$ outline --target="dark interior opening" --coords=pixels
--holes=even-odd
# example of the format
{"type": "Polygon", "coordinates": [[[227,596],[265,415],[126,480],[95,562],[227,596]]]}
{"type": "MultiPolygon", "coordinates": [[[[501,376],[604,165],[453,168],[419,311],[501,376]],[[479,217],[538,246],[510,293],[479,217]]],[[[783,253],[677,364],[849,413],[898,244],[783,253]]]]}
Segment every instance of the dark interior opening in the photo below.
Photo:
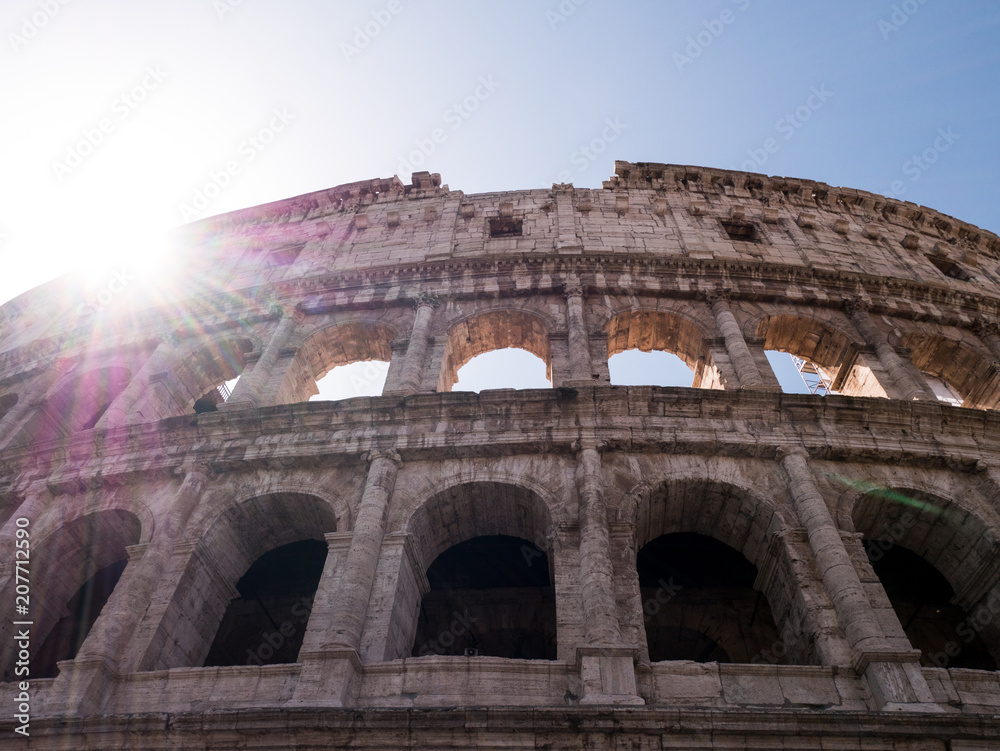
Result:
{"type": "Polygon", "coordinates": [[[780,637],[766,598],[752,587],[758,573],[756,567],[737,551],[710,537],[692,533],[674,533],[657,537],[641,549],[637,556],[637,569],[643,605],[643,615],[650,661],[691,660],[698,662],[766,662],[785,665],[788,661],[786,646],[780,637]]]}
{"type": "Polygon", "coordinates": [[[523,220],[512,218],[495,217],[489,219],[489,224],[490,238],[522,236],[523,220]]]}
{"type": "Polygon", "coordinates": [[[997,663],[978,633],[977,623],[959,606],[951,603],[954,593],[950,584],[936,568],[914,552],[890,541],[864,540],[866,552],[910,643],[922,653],[921,664],[928,667],[963,668],[996,671],[997,663]]]}
{"type": "Polygon", "coordinates": [[[457,544],[438,556],[426,572],[431,589],[423,597],[412,655],[417,657],[431,655],[492,656],[516,659],[556,659],[556,627],[554,590],[550,580],[548,555],[526,540],[506,535],[480,536],[457,544]]]}
{"type": "Polygon", "coordinates": [[[760,242],[756,227],[751,223],[728,221],[722,221],[721,223],[725,231],[731,240],[743,242],[760,242]]]}
{"type": "Polygon", "coordinates": [[[276,548],[264,554],[254,562],[236,585],[239,596],[230,602],[205,661],[204,666],[258,665],[292,663],[296,662],[304,636],[313,600],[326,560],[327,546],[324,541],[304,540],[276,548]]]}
{"type": "Polygon", "coordinates": [[[56,623],[31,661],[30,673],[33,678],[50,678],[58,674],[57,662],[74,659],[121,576],[127,563],[125,558],[103,568],[81,586],[66,605],[67,614],[56,623]]]}

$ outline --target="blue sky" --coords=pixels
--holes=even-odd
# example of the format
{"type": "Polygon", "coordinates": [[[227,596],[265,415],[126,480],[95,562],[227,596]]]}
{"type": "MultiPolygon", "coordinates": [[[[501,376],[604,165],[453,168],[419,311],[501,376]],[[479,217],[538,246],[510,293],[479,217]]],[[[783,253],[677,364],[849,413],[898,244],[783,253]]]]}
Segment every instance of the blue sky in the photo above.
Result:
{"type": "Polygon", "coordinates": [[[938,209],[993,231],[1000,231],[1000,43],[1000,3],[985,0],[807,3],[788,0],[717,0],[702,2],[615,2],[596,0],[509,0],[503,3],[403,0],[329,3],[316,0],[176,0],[163,4],[127,0],[6,0],[0,12],[0,88],[4,111],[0,123],[0,218],[0,302],[75,267],[100,280],[128,263],[136,275],[158,246],[157,234],[188,219],[271,201],[352,181],[399,174],[406,181],[408,163],[442,174],[443,182],[466,193],[545,187],[560,179],[595,188],[612,173],[614,159],[746,168],[890,194],[938,209]],[[214,181],[225,183],[200,210],[194,196],[214,181]],[[236,173],[218,177],[234,161],[236,173]]]}

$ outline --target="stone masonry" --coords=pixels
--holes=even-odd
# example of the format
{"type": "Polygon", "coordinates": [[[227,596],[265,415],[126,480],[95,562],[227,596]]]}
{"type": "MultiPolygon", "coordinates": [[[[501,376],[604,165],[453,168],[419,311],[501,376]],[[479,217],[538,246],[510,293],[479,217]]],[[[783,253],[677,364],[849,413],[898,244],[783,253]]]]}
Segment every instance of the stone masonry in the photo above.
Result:
{"type": "Polygon", "coordinates": [[[0,667],[0,749],[743,749],[869,751],[988,751],[1000,743],[1000,237],[925,207],[811,181],[685,166],[619,162],[602,189],[552,188],[472,195],[448,189],[434,173],[359,182],[206,219],[177,231],[172,269],[152,292],[87,307],[66,278],[42,286],[0,307],[0,667]],[[451,392],[459,368],[477,355],[511,346],[543,359],[551,389],[451,392]],[[675,353],[692,371],[692,387],[612,386],[607,359],[631,349],[675,353]],[[371,361],[389,363],[382,396],[309,402],[319,379],[338,366],[371,361]],[[830,395],[782,393],[767,351],[790,352],[821,373],[830,395]],[[23,586],[14,550],[30,540],[30,613],[13,610],[23,586]],[[217,388],[239,376],[231,396],[217,388]]]}

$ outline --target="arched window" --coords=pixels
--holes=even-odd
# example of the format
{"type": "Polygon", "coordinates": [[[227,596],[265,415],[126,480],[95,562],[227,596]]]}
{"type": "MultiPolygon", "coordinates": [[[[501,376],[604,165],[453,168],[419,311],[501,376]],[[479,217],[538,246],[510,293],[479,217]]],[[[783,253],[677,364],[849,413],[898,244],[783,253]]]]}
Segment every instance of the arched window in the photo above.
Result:
{"type": "Polygon", "coordinates": [[[550,578],[547,555],[527,540],[507,535],[478,536],[453,546],[437,557],[426,573],[430,589],[422,598],[413,656],[439,655],[492,656],[519,659],[556,659],[555,596],[550,578]]]}
{"type": "Polygon", "coordinates": [[[859,350],[847,337],[830,326],[814,319],[791,315],[774,315],[760,322],[756,335],[764,339],[765,353],[785,393],[840,394],[849,396],[886,397],[886,392],[878,382],[859,350]]]}
{"type": "Polygon", "coordinates": [[[139,662],[140,671],[207,665],[231,665],[262,664],[295,659],[307,626],[301,620],[308,617],[306,599],[313,596],[325,558],[325,534],[336,530],[336,515],[327,501],[305,493],[288,492],[258,496],[228,507],[209,527],[199,541],[146,650],[139,662]]]}
{"type": "Polygon", "coordinates": [[[908,488],[881,488],[868,491],[857,499],[851,516],[856,530],[863,533],[866,556],[899,621],[899,634],[904,634],[913,647],[922,651],[922,664],[929,667],[962,667],[996,671],[1000,652],[1000,627],[995,616],[1000,598],[1000,572],[982,563],[991,559],[996,536],[977,516],[940,497],[908,488]]]}
{"type": "Polygon", "coordinates": [[[551,357],[548,331],[541,318],[521,311],[494,311],[480,314],[459,322],[448,333],[437,391],[468,390],[482,390],[486,388],[545,388],[551,386],[551,357]],[[468,364],[477,366],[468,374],[462,367],[468,364]],[[459,383],[459,369],[463,369],[461,387],[459,383]],[[539,377],[542,373],[540,366],[544,366],[544,381],[539,377]],[[527,379],[518,376],[527,369],[527,379]],[[524,352],[509,352],[520,349],[524,352]]]}
{"type": "MultiPolygon", "coordinates": [[[[57,662],[74,658],[111,595],[127,563],[127,547],[138,543],[140,538],[140,522],[134,515],[126,511],[116,510],[94,513],[75,519],[37,542],[30,569],[32,630],[30,671],[33,678],[54,677],[57,673],[57,662]]],[[[3,660],[5,680],[13,680],[14,659],[9,659],[9,646],[0,645],[0,656],[3,660]]],[[[12,591],[8,598],[13,604],[14,598],[12,591]]]]}
{"type": "Polygon", "coordinates": [[[550,517],[545,503],[532,491],[513,484],[494,482],[471,482],[455,486],[433,495],[414,512],[404,528],[415,545],[414,558],[424,569],[429,589],[423,589],[421,572],[413,572],[397,596],[397,601],[419,603],[417,618],[407,609],[397,610],[389,632],[406,635],[392,643],[386,658],[442,656],[490,656],[514,659],[556,659],[557,641],[553,563],[549,550],[550,517]]]}
{"type": "Polygon", "coordinates": [[[671,313],[655,311],[639,311],[616,315],[607,325],[609,369],[612,385],[646,385],[721,388],[722,384],[710,352],[698,327],[689,320],[671,313]]]}
{"type": "Polygon", "coordinates": [[[268,551],[254,562],[236,585],[239,595],[228,606],[205,661],[204,666],[222,666],[252,664],[258,665],[296,662],[327,554],[327,544],[316,540],[303,540],[268,551]]]}
{"type": "Polygon", "coordinates": [[[959,406],[984,409],[996,409],[1000,404],[1000,373],[993,367],[992,358],[985,357],[971,346],[959,340],[913,333],[902,337],[899,344],[910,349],[910,359],[923,374],[927,383],[940,401],[959,406]]]}
{"type": "Polygon", "coordinates": [[[675,533],[658,537],[643,547],[637,555],[637,567],[643,603],[643,615],[650,661],[691,660],[698,662],[786,662],[785,650],[774,648],[782,643],[767,600],[762,593],[753,589],[758,570],[743,555],[724,544],[707,536],[689,533],[675,533]]]}
{"type": "Polygon", "coordinates": [[[376,396],[382,393],[391,357],[392,332],[383,325],[364,322],[353,322],[328,326],[314,333],[301,345],[291,366],[286,373],[279,387],[279,402],[284,403],[336,400],[364,396],[376,396]]]}

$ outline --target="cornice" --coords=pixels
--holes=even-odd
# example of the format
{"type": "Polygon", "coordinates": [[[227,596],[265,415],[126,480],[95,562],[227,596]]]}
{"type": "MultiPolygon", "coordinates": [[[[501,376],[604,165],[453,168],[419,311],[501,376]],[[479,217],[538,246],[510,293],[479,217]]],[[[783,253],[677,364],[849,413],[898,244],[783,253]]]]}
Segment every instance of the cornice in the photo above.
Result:
{"type": "Polygon", "coordinates": [[[365,397],[337,402],[307,403],[175,418],[153,423],[79,433],[67,438],[4,451],[0,461],[13,486],[45,478],[53,492],[73,493],[95,488],[137,483],[152,476],[167,476],[184,462],[202,462],[220,473],[355,465],[359,457],[391,444],[404,462],[529,454],[571,454],[583,433],[606,446],[605,455],[653,454],[719,456],[772,460],[783,448],[802,447],[814,460],[877,463],[973,472],[979,460],[1000,460],[1000,411],[963,409],[929,402],[902,402],[882,399],[651,387],[587,387],[570,396],[559,389],[446,394],[429,393],[405,397],[365,397]],[[456,427],[445,435],[419,427],[444,421],[456,427]]]}

